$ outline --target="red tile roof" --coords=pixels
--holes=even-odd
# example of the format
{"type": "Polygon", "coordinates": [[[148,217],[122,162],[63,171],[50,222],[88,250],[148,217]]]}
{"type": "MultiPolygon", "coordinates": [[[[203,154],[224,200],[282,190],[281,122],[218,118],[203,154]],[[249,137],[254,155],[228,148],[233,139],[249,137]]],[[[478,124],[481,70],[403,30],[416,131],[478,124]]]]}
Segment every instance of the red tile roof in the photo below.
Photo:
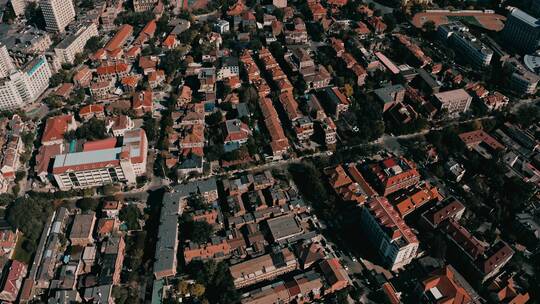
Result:
{"type": "Polygon", "coordinates": [[[133,28],[132,26],[128,24],[124,24],[118,31],[113,38],[111,38],[105,47],[106,51],[110,52],[122,47],[129,37],[133,32],[133,28]]]}
{"type": "Polygon", "coordinates": [[[394,240],[402,237],[409,243],[418,243],[418,240],[413,232],[407,224],[403,220],[395,209],[391,205],[386,198],[382,197],[376,197],[367,202],[367,206],[372,214],[378,221],[380,226],[387,227],[390,238],[394,240]]]}
{"type": "Polygon", "coordinates": [[[68,126],[72,121],[73,118],[72,115],[64,115],[60,116],[51,117],[47,120],[42,138],[42,143],[63,139],[64,134],[68,131],[68,126]]]}
{"type": "Polygon", "coordinates": [[[477,130],[475,131],[467,132],[459,134],[460,139],[468,146],[477,145],[481,143],[484,143],[494,150],[502,150],[506,147],[500,143],[494,138],[482,130],[477,130]]]}
{"type": "Polygon", "coordinates": [[[424,292],[430,292],[434,287],[441,294],[442,298],[438,300],[438,303],[461,304],[467,304],[472,303],[472,295],[463,287],[464,283],[462,278],[452,266],[448,265],[444,269],[436,271],[427,279],[423,281],[422,285],[424,286],[424,292]]]}

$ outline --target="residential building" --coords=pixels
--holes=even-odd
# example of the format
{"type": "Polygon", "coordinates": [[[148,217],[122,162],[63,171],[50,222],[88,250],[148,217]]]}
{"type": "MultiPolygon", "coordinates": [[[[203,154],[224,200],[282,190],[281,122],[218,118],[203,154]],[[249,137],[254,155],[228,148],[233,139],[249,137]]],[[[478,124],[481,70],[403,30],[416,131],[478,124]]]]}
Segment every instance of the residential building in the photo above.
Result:
{"type": "Polygon", "coordinates": [[[64,141],[64,134],[69,131],[76,129],[77,125],[73,116],[71,115],[62,115],[60,116],[54,116],[47,119],[42,137],[41,142],[45,146],[57,144],[62,144],[64,141]]]}
{"type": "Polygon", "coordinates": [[[229,257],[231,253],[231,247],[226,238],[218,237],[212,237],[210,241],[207,243],[200,244],[192,242],[188,242],[184,249],[183,255],[185,263],[187,264],[194,260],[205,260],[212,259],[217,260],[224,259],[229,257]]]}
{"type": "Polygon", "coordinates": [[[72,246],[80,246],[85,247],[94,242],[92,234],[96,220],[95,212],[91,211],[85,214],[78,214],[74,217],[69,236],[69,239],[72,246]]]}
{"type": "Polygon", "coordinates": [[[52,32],[64,32],[68,24],[75,19],[75,11],[74,6],[72,0],[40,0],[40,4],[46,24],[47,31],[52,32]]]}
{"type": "Polygon", "coordinates": [[[465,279],[450,265],[448,265],[443,268],[435,271],[427,278],[420,283],[418,289],[421,294],[422,303],[433,304],[444,302],[449,303],[476,304],[482,303],[480,297],[465,279]]]}
{"type": "Polygon", "coordinates": [[[142,12],[151,11],[158,2],[158,0],[133,0],[133,7],[135,12],[142,12]]]}
{"type": "Polygon", "coordinates": [[[391,157],[377,163],[369,165],[368,168],[374,181],[374,185],[382,196],[386,196],[399,190],[404,189],[417,184],[420,180],[420,175],[415,166],[412,162],[402,157],[391,157]]]}
{"type": "Polygon", "coordinates": [[[336,258],[332,258],[330,259],[325,259],[320,262],[319,266],[325,278],[325,280],[329,287],[326,291],[328,293],[333,293],[347,287],[350,283],[350,279],[346,271],[341,264],[340,260],[336,258]]]}
{"type": "Polygon", "coordinates": [[[0,110],[14,110],[22,107],[29,103],[33,102],[48,88],[49,80],[52,75],[49,65],[44,56],[38,56],[27,64],[23,69],[14,71],[6,78],[0,80],[0,110]]]}
{"type": "Polygon", "coordinates": [[[285,215],[269,219],[268,219],[266,223],[268,228],[269,233],[271,237],[274,242],[279,243],[285,241],[290,238],[297,236],[303,233],[304,229],[300,225],[293,214],[291,215],[285,215]]]}
{"type": "Polygon", "coordinates": [[[443,198],[439,192],[437,187],[432,186],[428,183],[423,183],[412,187],[395,192],[387,196],[387,198],[392,205],[396,208],[402,218],[410,214],[416,210],[429,203],[441,201],[443,198]]]}
{"type": "Polygon", "coordinates": [[[79,111],[79,116],[82,120],[87,121],[95,117],[101,119],[105,117],[104,106],[105,105],[99,104],[91,104],[81,108],[79,111]]]}
{"type": "Polygon", "coordinates": [[[0,292],[0,300],[15,303],[22,286],[22,282],[26,275],[27,271],[27,266],[21,262],[16,260],[12,260],[8,270],[3,274],[1,283],[0,292]]]}
{"type": "Polygon", "coordinates": [[[476,151],[485,158],[490,159],[492,158],[492,154],[496,152],[505,150],[505,146],[489,135],[489,134],[482,130],[476,130],[474,131],[466,132],[459,134],[459,138],[461,139],[468,149],[474,150],[476,151]]]}
{"type": "Polygon", "coordinates": [[[84,143],[81,151],[77,151],[64,154],[56,155],[52,169],[52,173],[60,189],[64,190],[100,186],[107,184],[122,182],[129,184],[135,184],[137,176],[146,174],[148,145],[145,132],[141,129],[135,129],[125,133],[123,137],[92,141],[84,143]]]}
{"type": "Polygon", "coordinates": [[[469,108],[472,98],[464,89],[458,89],[437,93],[433,95],[433,99],[436,106],[441,110],[446,110],[449,114],[466,112],[469,108]]]}
{"type": "Polygon", "coordinates": [[[510,75],[509,80],[509,87],[515,92],[522,95],[531,95],[536,93],[538,84],[540,80],[540,76],[530,71],[519,61],[515,58],[512,58],[504,62],[503,67],[508,73],[510,75]]]}
{"type": "Polygon", "coordinates": [[[8,76],[11,72],[11,71],[15,70],[15,66],[9,54],[7,46],[2,43],[0,43],[0,78],[3,78],[8,76]]]}
{"type": "Polygon", "coordinates": [[[79,69],[77,70],[73,76],[73,80],[74,84],[80,87],[84,88],[89,87],[92,79],[92,71],[85,65],[84,65],[79,69]]]}
{"type": "Polygon", "coordinates": [[[120,282],[120,276],[122,269],[124,259],[125,251],[125,242],[123,236],[110,236],[106,241],[102,243],[103,252],[102,252],[100,264],[101,268],[98,278],[98,284],[111,284],[118,285],[120,282]]]}
{"type": "Polygon", "coordinates": [[[27,5],[30,0],[11,0],[11,5],[16,16],[20,16],[24,15],[25,11],[27,5]]]}
{"type": "Polygon", "coordinates": [[[312,302],[320,298],[323,294],[324,286],[325,286],[320,274],[312,270],[307,272],[296,275],[290,280],[286,282],[280,281],[250,291],[244,294],[241,303],[245,304],[288,303],[307,303],[312,302]]]}
{"type": "Polygon", "coordinates": [[[248,125],[244,123],[238,119],[233,119],[225,121],[224,136],[225,134],[224,143],[225,151],[229,151],[237,149],[241,145],[247,142],[251,134],[251,131],[248,125]]]}
{"type": "Polygon", "coordinates": [[[465,56],[468,61],[473,65],[477,67],[482,67],[489,66],[494,53],[490,48],[469,32],[469,28],[464,25],[461,22],[457,21],[448,24],[442,25],[438,27],[438,32],[441,38],[449,44],[453,48],[454,48],[459,55],[465,56]]]}
{"type": "Polygon", "coordinates": [[[508,16],[503,29],[502,34],[503,37],[508,44],[519,51],[525,53],[531,53],[536,51],[540,44],[540,21],[536,18],[515,7],[510,7],[508,16]]]}
{"type": "Polygon", "coordinates": [[[229,268],[234,284],[236,288],[243,288],[255,284],[259,282],[273,279],[280,275],[290,272],[298,268],[298,263],[293,253],[289,249],[285,248],[274,252],[250,259],[234,265],[229,268]]]}
{"type": "Polygon", "coordinates": [[[453,197],[448,197],[424,212],[423,212],[421,217],[424,224],[427,224],[430,229],[436,229],[443,223],[447,220],[453,220],[458,221],[461,217],[465,210],[465,206],[459,201],[453,197]]]}
{"type": "Polygon", "coordinates": [[[89,39],[98,35],[97,25],[94,23],[85,23],[87,24],[82,24],[76,32],[70,35],[65,38],[56,46],[54,50],[56,54],[60,59],[61,63],[73,64],[77,54],[82,53],[86,44],[89,39]]]}
{"type": "Polygon", "coordinates": [[[228,33],[230,30],[230,26],[229,21],[221,19],[214,24],[214,31],[215,31],[221,34],[228,33]]]}
{"type": "Polygon", "coordinates": [[[406,89],[400,84],[396,84],[398,85],[393,85],[381,88],[374,90],[374,93],[383,104],[383,112],[385,112],[391,108],[395,105],[402,102],[404,100],[406,89]]]}
{"type": "Polygon", "coordinates": [[[482,242],[472,235],[469,231],[454,220],[448,220],[442,226],[442,230],[449,241],[450,245],[447,253],[448,257],[460,270],[464,275],[474,280],[475,283],[484,282],[498,273],[510,260],[515,252],[502,239],[492,245],[482,242]]]}
{"type": "Polygon", "coordinates": [[[19,233],[18,229],[15,229],[5,221],[1,219],[0,224],[0,257],[5,257],[10,258],[16,246],[19,237],[19,233]]]}
{"type": "Polygon", "coordinates": [[[133,121],[129,116],[125,115],[120,115],[109,118],[106,122],[106,126],[109,131],[113,133],[113,136],[117,137],[124,136],[126,132],[130,131],[131,130],[135,127],[135,125],[133,121]]]}
{"type": "Polygon", "coordinates": [[[157,280],[167,277],[176,275],[177,266],[178,234],[178,217],[182,214],[181,200],[185,194],[181,192],[168,192],[163,196],[159,227],[157,237],[155,260],[153,267],[154,275],[157,280]]]}
{"type": "Polygon", "coordinates": [[[361,214],[361,224],[366,234],[370,241],[378,251],[379,255],[393,272],[407,265],[416,257],[419,244],[419,242],[416,236],[399,215],[385,197],[375,197],[366,203],[362,209],[361,214]]]}

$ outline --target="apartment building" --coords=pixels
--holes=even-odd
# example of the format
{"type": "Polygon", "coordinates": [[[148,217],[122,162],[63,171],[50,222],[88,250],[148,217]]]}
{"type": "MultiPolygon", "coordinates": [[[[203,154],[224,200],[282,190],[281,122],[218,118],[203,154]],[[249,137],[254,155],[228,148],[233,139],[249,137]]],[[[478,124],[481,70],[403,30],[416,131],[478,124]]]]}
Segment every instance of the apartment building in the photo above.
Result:
{"type": "Polygon", "coordinates": [[[469,109],[472,99],[472,97],[463,89],[458,89],[437,93],[433,95],[433,101],[436,106],[441,110],[446,110],[450,114],[461,113],[465,112],[469,109]]]}
{"type": "Polygon", "coordinates": [[[190,195],[195,194],[201,195],[207,203],[213,203],[218,197],[216,179],[211,177],[210,179],[183,184],[175,186],[170,192],[166,193],[163,198],[158,233],[158,240],[156,245],[155,260],[153,268],[155,278],[158,279],[176,275],[178,242],[178,216],[182,214],[185,201],[190,195]]]}
{"type": "Polygon", "coordinates": [[[511,7],[504,27],[502,31],[503,39],[511,46],[523,53],[530,53],[536,51],[540,44],[540,23],[538,19],[515,7],[511,7]]]}
{"type": "Polygon", "coordinates": [[[458,54],[465,56],[468,61],[473,65],[477,67],[484,67],[489,65],[493,56],[494,52],[486,45],[469,32],[469,28],[464,25],[461,22],[458,21],[443,25],[438,27],[438,33],[442,40],[449,44],[458,54]]]}
{"type": "Polygon", "coordinates": [[[158,0],[133,0],[133,7],[135,12],[144,12],[152,10],[156,4],[157,4],[158,0]]]}
{"type": "Polygon", "coordinates": [[[515,58],[511,58],[511,59],[504,62],[503,66],[505,70],[509,72],[510,75],[509,80],[509,85],[512,90],[519,94],[524,95],[528,95],[533,94],[537,91],[537,87],[540,80],[540,76],[528,70],[520,61],[515,58]]]}
{"type": "Polygon", "coordinates": [[[272,279],[278,276],[292,271],[298,268],[298,263],[293,253],[289,249],[285,248],[278,251],[260,256],[231,266],[230,271],[236,288],[241,288],[252,285],[259,282],[272,279]]]}
{"type": "Polygon", "coordinates": [[[52,75],[49,65],[44,56],[40,56],[29,62],[22,70],[13,71],[8,77],[0,80],[0,111],[17,109],[23,107],[25,104],[33,102],[46,90],[49,84],[49,80],[52,75]]]}
{"type": "Polygon", "coordinates": [[[75,11],[74,6],[72,0],[40,0],[40,6],[42,9],[44,18],[46,23],[46,27],[47,31],[52,32],[57,32],[61,33],[65,31],[66,26],[75,19],[75,11]]]}
{"type": "Polygon", "coordinates": [[[148,147],[146,133],[141,129],[135,129],[125,133],[123,137],[111,138],[95,141],[91,141],[84,143],[81,151],[73,152],[64,154],[56,155],[53,165],[52,173],[60,189],[63,190],[101,186],[107,184],[122,182],[129,184],[135,184],[137,176],[145,175],[147,164],[147,153],[148,147]]]}
{"type": "Polygon", "coordinates": [[[188,242],[184,249],[184,260],[186,264],[194,260],[202,260],[202,261],[211,259],[218,260],[224,259],[229,257],[231,253],[231,247],[226,238],[217,237],[213,237],[208,243],[200,244],[192,242],[188,242]]]}
{"type": "Polygon", "coordinates": [[[7,77],[10,73],[11,71],[15,69],[15,66],[9,54],[7,46],[2,43],[0,43],[0,78],[7,77]]]}
{"type": "Polygon", "coordinates": [[[90,212],[86,214],[79,214],[75,215],[71,228],[69,236],[69,240],[73,246],[86,246],[94,241],[92,234],[96,221],[95,212],[90,212]]]}
{"type": "Polygon", "coordinates": [[[408,160],[402,157],[392,157],[368,166],[369,171],[374,181],[374,185],[382,196],[386,196],[399,190],[404,189],[417,184],[420,180],[420,174],[416,169],[414,164],[408,160]]]}
{"type": "Polygon", "coordinates": [[[419,244],[419,242],[416,236],[399,215],[385,197],[375,197],[366,203],[362,209],[361,214],[361,224],[366,234],[370,241],[378,250],[380,256],[393,272],[407,265],[416,257],[419,244]]]}
{"type": "Polygon", "coordinates": [[[81,25],[77,31],[63,39],[54,49],[55,53],[60,59],[62,63],[74,64],[73,63],[77,54],[82,53],[86,44],[89,39],[93,37],[98,36],[98,31],[96,23],[89,22],[81,25]]]}
{"type": "Polygon", "coordinates": [[[22,282],[27,272],[27,265],[21,262],[14,260],[12,260],[10,265],[6,272],[2,275],[2,279],[0,289],[0,300],[7,302],[15,303],[16,301],[22,285],[22,282]]]}

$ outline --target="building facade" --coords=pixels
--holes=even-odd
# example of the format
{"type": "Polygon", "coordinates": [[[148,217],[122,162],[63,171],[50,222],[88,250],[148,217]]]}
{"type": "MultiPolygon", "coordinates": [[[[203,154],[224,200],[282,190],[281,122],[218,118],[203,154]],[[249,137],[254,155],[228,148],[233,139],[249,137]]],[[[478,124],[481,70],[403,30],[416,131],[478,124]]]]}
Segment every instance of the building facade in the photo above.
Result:
{"type": "Polygon", "coordinates": [[[95,23],[87,23],[82,26],[73,34],[67,37],[58,44],[55,48],[55,53],[60,59],[62,63],[66,63],[73,64],[74,61],[77,54],[82,53],[87,42],[91,38],[98,35],[97,27],[95,23]]]}
{"type": "Polygon", "coordinates": [[[7,77],[0,80],[0,110],[11,110],[21,108],[24,104],[33,102],[46,90],[49,84],[49,80],[52,75],[49,65],[44,56],[39,56],[27,64],[24,69],[14,71],[7,77]]]}
{"type": "Polygon", "coordinates": [[[488,66],[490,63],[494,52],[472,34],[469,32],[469,28],[465,26],[460,22],[454,22],[449,24],[439,26],[438,30],[440,37],[450,45],[455,51],[464,56],[475,66],[480,67],[488,66]]]}
{"type": "Polygon", "coordinates": [[[447,91],[439,93],[433,95],[435,104],[438,108],[442,110],[446,110],[449,114],[466,112],[469,108],[472,100],[472,98],[465,90],[461,89],[457,89],[455,90],[447,91]]]}
{"type": "Polygon", "coordinates": [[[133,0],[133,5],[135,13],[136,12],[143,12],[152,10],[156,4],[157,4],[158,0],[133,0]]]}
{"type": "Polygon", "coordinates": [[[416,256],[419,245],[419,242],[415,235],[399,215],[385,197],[376,197],[367,202],[362,209],[361,216],[361,224],[365,232],[373,245],[378,248],[378,252],[385,263],[389,266],[392,271],[395,271],[410,263],[416,256]]]}
{"type": "Polygon", "coordinates": [[[539,47],[540,41],[540,21],[517,8],[513,7],[508,15],[505,25],[502,32],[503,37],[511,46],[520,51],[526,53],[534,52],[539,47]]]}
{"type": "Polygon", "coordinates": [[[75,11],[74,6],[72,0],[40,0],[40,6],[42,9],[46,24],[47,31],[52,32],[64,32],[66,27],[69,23],[75,19],[75,11]]]}

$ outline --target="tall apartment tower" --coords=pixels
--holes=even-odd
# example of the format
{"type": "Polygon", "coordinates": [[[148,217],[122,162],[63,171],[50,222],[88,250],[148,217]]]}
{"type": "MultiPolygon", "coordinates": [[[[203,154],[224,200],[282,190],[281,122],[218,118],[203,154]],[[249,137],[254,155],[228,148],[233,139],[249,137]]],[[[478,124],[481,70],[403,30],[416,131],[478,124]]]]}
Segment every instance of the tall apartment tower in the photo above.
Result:
{"type": "Polygon", "coordinates": [[[15,67],[9,54],[7,48],[4,44],[0,43],[0,78],[3,78],[8,76],[9,75],[11,71],[15,69],[15,67]]]}
{"type": "Polygon", "coordinates": [[[12,71],[8,76],[0,80],[0,111],[18,109],[24,107],[25,104],[33,102],[46,90],[49,84],[49,80],[52,74],[49,65],[44,56],[39,56],[32,60],[21,70],[17,69],[12,71]]]}
{"type": "Polygon", "coordinates": [[[68,24],[75,19],[75,11],[74,6],[72,0],[41,0],[40,3],[43,13],[46,24],[47,31],[52,32],[63,32],[68,24]]]}
{"type": "Polygon", "coordinates": [[[540,20],[534,17],[529,15],[518,8],[512,7],[509,14],[504,28],[502,32],[503,37],[506,41],[508,43],[518,50],[525,53],[530,53],[536,51],[540,44],[540,20]]]}

